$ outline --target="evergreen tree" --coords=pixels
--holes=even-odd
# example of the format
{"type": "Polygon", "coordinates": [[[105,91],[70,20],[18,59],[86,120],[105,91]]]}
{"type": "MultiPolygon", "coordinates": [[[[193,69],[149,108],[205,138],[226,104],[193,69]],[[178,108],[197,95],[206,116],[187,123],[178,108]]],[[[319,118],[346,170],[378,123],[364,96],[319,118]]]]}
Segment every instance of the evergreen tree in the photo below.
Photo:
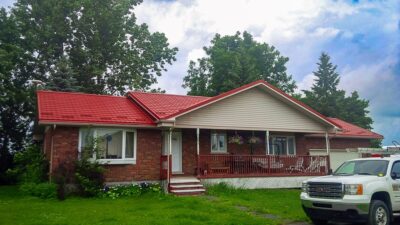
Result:
{"type": "Polygon", "coordinates": [[[72,69],[70,64],[67,59],[64,57],[60,59],[60,60],[56,65],[54,69],[51,73],[49,80],[47,83],[45,88],[50,90],[57,91],[79,91],[81,87],[77,85],[77,81],[75,78],[73,69],[72,69]]]}
{"type": "Polygon", "coordinates": [[[260,43],[254,40],[251,34],[245,32],[241,35],[238,31],[234,36],[223,36],[216,34],[209,47],[203,47],[207,56],[197,60],[197,63],[193,61],[190,62],[187,76],[184,77],[184,82],[182,86],[189,89],[188,94],[193,95],[213,96],[230,90],[251,82],[257,80],[263,79],[280,88],[287,93],[293,93],[296,86],[294,81],[291,76],[286,73],[286,65],[288,58],[280,55],[280,52],[266,43],[260,43]]]}
{"type": "Polygon", "coordinates": [[[313,72],[316,78],[311,90],[303,90],[305,97],[301,98],[301,100],[322,114],[329,117],[335,117],[346,121],[367,129],[371,129],[373,121],[368,115],[369,111],[367,109],[369,105],[369,101],[360,98],[357,92],[352,92],[350,96],[346,97],[345,91],[337,88],[340,81],[339,75],[336,71],[337,67],[330,62],[330,58],[328,54],[322,53],[317,64],[318,68],[316,72],[313,72]]]}

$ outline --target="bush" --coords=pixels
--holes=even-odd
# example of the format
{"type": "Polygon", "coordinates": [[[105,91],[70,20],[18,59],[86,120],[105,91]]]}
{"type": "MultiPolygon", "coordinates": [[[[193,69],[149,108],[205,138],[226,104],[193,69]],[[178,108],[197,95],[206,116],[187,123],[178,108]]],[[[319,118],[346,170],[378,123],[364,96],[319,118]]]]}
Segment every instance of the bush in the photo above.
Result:
{"type": "Polygon", "coordinates": [[[39,146],[35,145],[29,145],[24,151],[18,152],[14,155],[14,159],[15,167],[7,171],[7,175],[10,177],[15,177],[19,183],[41,183],[47,181],[48,177],[48,172],[49,166],[48,162],[45,157],[41,152],[39,146]]]}
{"type": "Polygon", "coordinates": [[[76,167],[75,177],[79,187],[80,194],[86,197],[91,197],[100,195],[104,186],[104,170],[103,166],[99,164],[97,160],[93,159],[94,154],[98,159],[103,151],[104,150],[100,148],[101,144],[100,143],[102,139],[98,138],[93,138],[88,136],[86,139],[86,143],[85,147],[81,150],[81,154],[79,158],[76,162],[76,167]]]}
{"type": "Polygon", "coordinates": [[[104,179],[103,172],[104,174],[104,169],[99,163],[95,161],[91,161],[88,159],[82,159],[77,161],[76,166],[76,170],[75,175],[79,190],[81,195],[88,197],[98,196],[101,192],[104,185],[104,179]]]}
{"type": "Polygon", "coordinates": [[[158,184],[141,183],[139,184],[125,185],[121,185],[106,187],[104,188],[104,192],[102,193],[102,197],[105,197],[115,199],[122,197],[139,196],[145,193],[155,193],[159,194],[163,193],[160,185],[158,184]]]}
{"type": "Polygon", "coordinates": [[[56,193],[57,185],[52,183],[37,183],[39,184],[33,183],[25,183],[20,186],[20,190],[27,194],[44,199],[54,198],[56,197],[56,193]]]}

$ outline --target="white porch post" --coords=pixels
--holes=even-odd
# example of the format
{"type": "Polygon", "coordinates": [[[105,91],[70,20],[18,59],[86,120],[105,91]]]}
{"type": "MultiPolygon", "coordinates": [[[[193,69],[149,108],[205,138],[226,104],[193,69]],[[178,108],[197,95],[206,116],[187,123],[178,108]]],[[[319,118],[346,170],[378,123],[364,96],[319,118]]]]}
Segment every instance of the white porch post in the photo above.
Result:
{"type": "Polygon", "coordinates": [[[168,158],[167,156],[168,162],[168,171],[167,169],[168,173],[167,172],[168,188],[169,186],[170,180],[172,172],[171,169],[172,169],[171,167],[172,161],[171,163],[172,159],[171,157],[172,155],[172,128],[170,128],[168,134],[168,158]]]}
{"type": "Polygon", "coordinates": [[[198,127],[196,130],[197,146],[196,145],[197,149],[197,176],[201,175],[200,174],[200,167],[199,169],[200,163],[200,157],[199,159],[200,152],[199,137],[200,133],[200,129],[198,127]]]}
{"type": "Polygon", "coordinates": [[[328,132],[325,132],[325,136],[326,146],[326,152],[329,157],[330,154],[330,148],[329,137],[328,132]]]}
{"type": "Polygon", "coordinates": [[[267,130],[266,133],[266,146],[267,144],[266,151],[268,152],[266,152],[268,156],[270,153],[269,138],[269,130],[267,130]]]}
{"type": "Polygon", "coordinates": [[[200,130],[199,128],[196,129],[197,143],[197,156],[199,156],[200,152],[199,140],[200,130]]]}

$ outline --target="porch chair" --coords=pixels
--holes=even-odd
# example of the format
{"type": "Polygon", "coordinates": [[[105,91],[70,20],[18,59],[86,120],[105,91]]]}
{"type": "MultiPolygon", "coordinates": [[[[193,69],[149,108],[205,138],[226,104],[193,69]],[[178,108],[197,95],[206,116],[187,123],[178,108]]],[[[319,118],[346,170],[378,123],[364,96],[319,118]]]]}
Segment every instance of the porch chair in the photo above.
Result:
{"type": "Polygon", "coordinates": [[[320,159],[318,156],[314,161],[311,157],[311,162],[309,166],[305,169],[305,172],[312,173],[316,173],[320,172],[320,163],[321,165],[320,159]]]}
{"type": "Polygon", "coordinates": [[[303,167],[304,159],[303,157],[299,158],[298,158],[295,165],[288,166],[290,167],[285,170],[291,173],[297,172],[301,172],[304,171],[304,165],[303,167]]]}

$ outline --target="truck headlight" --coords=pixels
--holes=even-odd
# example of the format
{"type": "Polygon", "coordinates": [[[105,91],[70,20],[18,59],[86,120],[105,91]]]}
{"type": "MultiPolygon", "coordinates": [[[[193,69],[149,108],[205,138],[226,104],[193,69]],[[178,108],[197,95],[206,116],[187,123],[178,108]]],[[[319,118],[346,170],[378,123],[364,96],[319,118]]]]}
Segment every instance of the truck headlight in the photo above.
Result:
{"type": "Polygon", "coordinates": [[[302,192],[307,193],[308,193],[309,187],[308,183],[304,182],[303,184],[302,182],[302,192]]]}
{"type": "Polygon", "coordinates": [[[361,184],[345,184],[344,187],[345,195],[363,195],[363,185],[361,184]]]}

